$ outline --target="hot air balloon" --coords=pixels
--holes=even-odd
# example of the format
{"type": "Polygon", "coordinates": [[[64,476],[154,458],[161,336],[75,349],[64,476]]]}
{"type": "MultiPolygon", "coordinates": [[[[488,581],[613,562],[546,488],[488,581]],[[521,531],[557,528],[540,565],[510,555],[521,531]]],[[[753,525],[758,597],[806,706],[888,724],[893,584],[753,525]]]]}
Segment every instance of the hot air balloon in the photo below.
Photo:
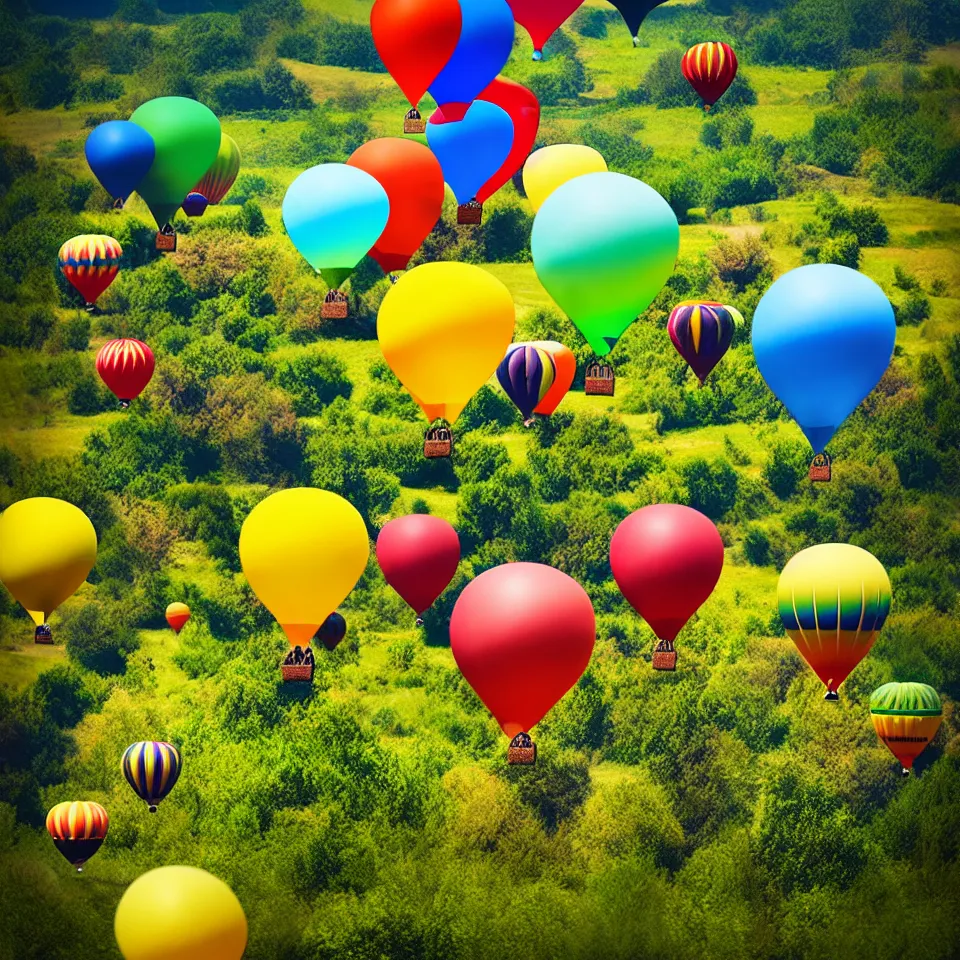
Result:
{"type": "Polygon", "coordinates": [[[116,940],[124,960],[219,960],[241,960],[247,944],[248,928],[243,908],[232,890],[220,879],[200,869],[186,866],[164,866],[140,875],[124,892],[116,911],[114,926],[116,940]]]}
{"type": "Polygon", "coordinates": [[[613,536],[610,548],[611,568],[619,589],[631,605],[650,626],[660,641],[655,648],[653,663],[655,669],[674,670],[676,663],[674,640],[687,622],[712,593],[720,577],[724,559],[722,539],[713,522],[695,509],[675,504],[655,504],[637,510],[620,523],[613,536]]]}
{"type": "Polygon", "coordinates": [[[864,275],[849,268],[832,264],[813,264],[796,268],[778,278],[767,290],[756,309],[752,329],[752,343],[757,365],[766,383],[791,414],[817,454],[821,453],[840,425],[878,383],[892,358],[896,335],[896,325],[892,306],[879,286],[864,275]]]}
{"type": "Polygon", "coordinates": [[[588,173],[607,172],[606,162],[600,153],[591,147],[579,144],[557,144],[539,148],[531,154],[523,165],[523,180],[524,190],[535,212],[539,210],[544,201],[561,185],[574,178],[588,173]]]}
{"type": "Polygon", "coordinates": [[[525,28],[530,35],[534,47],[533,60],[537,61],[541,60],[543,47],[552,35],[577,9],[583,0],[508,0],[516,22],[525,28]]]}
{"type": "Polygon", "coordinates": [[[88,310],[92,310],[97,299],[110,285],[118,273],[123,249],[114,238],[103,235],[80,235],[65,242],[59,250],[58,261],[61,272],[85,300],[88,310]]]}
{"type": "Polygon", "coordinates": [[[693,370],[702,385],[706,378],[730,347],[736,327],[736,311],[718,302],[687,300],[676,305],[669,316],[667,330],[677,351],[693,370]]]}
{"type": "Polygon", "coordinates": [[[326,619],[320,627],[315,636],[324,646],[329,651],[333,651],[345,637],[346,629],[346,623],[344,617],[337,612],[333,612],[326,619]]]}
{"type": "Polygon", "coordinates": [[[442,166],[444,178],[453,191],[459,204],[458,223],[479,223],[483,210],[476,198],[479,191],[500,169],[510,153],[514,138],[514,125],[508,114],[497,105],[479,99],[471,104],[461,119],[452,122],[447,120],[442,110],[437,110],[431,117],[426,129],[427,142],[442,166]]]}
{"type": "Polygon", "coordinates": [[[505,0],[459,0],[461,12],[461,30],[455,49],[436,78],[428,86],[429,91],[449,122],[462,119],[468,107],[499,73],[506,63],[512,50],[515,29],[512,11],[505,0]]]}
{"type": "Polygon", "coordinates": [[[639,30],[645,18],[653,9],[667,0],[610,0],[613,6],[619,11],[631,34],[634,47],[639,46],[639,30]]]}
{"type": "Polygon", "coordinates": [[[147,741],[132,744],[124,752],[121,763],[121,769],[129,785],[140,798],[147,803],[149,812],[156,814],[159,802],[167,796],[176,784],[182,769],[182,761],[179,753],[174,746],[166,742],[147,741]]]}
{"type": "Polygon", "coordinates": [[[462,18],[459,0],[376,0],[371,11],[370,25],[374,43],[386,68],[415,110],[427,89],[436,79],[453,54],[461,33],[462,18]]]}
{"type": "Polygon", "coordinates": [[[190,608],[185,604],[181,602],[172,602],[167,607],[165,613],[165,617],[170,627],[178,634],[190,618],[191,614],[190,608]]]}
{"type": "Polygon", "coordinates": [[[260,502],[247,517],[241,529],[239,547],[242,569],[254,593],[280,623],[292,647],[309,644],[319,627],[350,593],[363,573],[369,556],[369,541],[362,517],[352,505],[336,494],[315,488],[294,488],[277,492],[260,502]]]}
{"type": "Polygon", "coordinates": [[[377,560],[387,582],[417,614],[417,626],[423,625],[422,616],[449,584],[457,570],[461,554],[459,538],[455,530],[447,521],[435,516],[414,514],[397,518],[384,525],[378,536],[376,547],[377,560]]]}
{"type": "Polygon", "coordinates": [[[227,194],[235,181],[240,169],[241,158],[239,149],[235,141],[226,134],[222,132],[220,147],[215,159],[202,178],[187,196],[182,206],[185,213],[191,217],[201,216],[209,205],[219,204],[227,194]]]}
{"type": "Polygon", "coordinates": [[[556,370],[553,359],[548,351],[529,345],[521,344],[509,350],[496,371],[497,379],[507,395],[520,411],[526,427],[533,425],[535,408],[543,400],[556,378],[556,370]]]}
{"type": "Polygon", "coordinates": [[[916,759],[937,734],[942,720],[942,705],[938,693],[931,687],[923,683],[905,682],[889,682],[873,692],[870,699],[870,710],[872,722],[878,735],[901,764],[902,776],[908,776],[916,759]]]}
{"type": "Polygon", "coordinates": [[[463,263],[439,262],[420,265],[403,275],[382,300],[377,321],[378,338],[385,360],[421,408],[430,423],[441,419],[451,425],[472,397],[494,372],[514,334],[515,310],[510,292],[500,281],[478,266],[463,263]]]}
{"type": "Polygon", "coordinates": [[[523,562],[504,564],[481,573],[464,588],[457,601],[450,620],[451,651],[463,675],[511,740],[510,762],[532,762],[536,754],[528,733],[582,676],[593,651],[596,630],[594,612],[589,596],[575,580],[551,566],[523,562]]]}
{"type": "Polygon", "coordinates": [[[82,871],[82,867],[101,847],[108,831],[109,819],[106,811],[100,804],[90,801],[65,801],[55,805],[47,814],[46,827],[57,849],[69,863],[76,867],[78,873],[82,871]]]}
{"type": "Polygon", "coordinates": [[[386,273],[406,269],[409,261],[441,217],[444,194],[444,178],[440,163],[430,150],[418,142],[401,138],[382,138],[369,141],[354,151],[347,163],[373,176],[385,191],[389,202],[389,214],[386,226],[369,253],[386,273]]]}
{"type": "Polygon", "coordinates": [[[513,123],[513,140],[511,149],[501,166],[476,192],[476,201],[482,204],[510,180],[523,165],[533,147],[539,127],[540,105],[535,95],[525,87],[508,79],[497,77],[479,94],[479,100],[495,104],[505,111],[513,123]]]}
{"type": "Polygon", "coordinates": [[[851,544],[828,543],[807,548],[790,559],[782,571],[778,586],[778,605],[783,626],[808,664],[827,687],[826,700],[839,701],[837,689],[870,649],[889,612],[891,601],[891,586],[886,571],[876,558],[868,552],[851,544]]]}
{"type": "Polygon", "coordinates": [[[729,87],[735,78],[738,66],[736,55],[728,44],[721,42],[707,42],[697,44],[687,50],[681,61],[681,69],[684,76],[704,102],[704,108],[707,112],[729,87]]]}
{"type": "Polygon", "coordinates": [[[358,167],[335,163],[328,163],[312,167],[300,174],[287,189],[282,204],[282,218],[290,239],[309,264],[320,273],[331,290],[339,288],[360,261],[379,240],[388,222],[390,211],[390,202],[386,191],[373,176],[358,167]]]}
{"type": "Polygon", "coordinates": [[[132,400],[137,398],[149,383],[153,375],[155,364],[154,356],[150,348],[144,342],[130,338],[122,338],[107,342],[99,351],[96,358],[96,370],[103,381],[119,400],[122,409],[128,408],[132,400]]]}
{"type": "MultiPolygon", "coordinates": [[[[137,186],[137,191],[149,208],[162,234],[172,236],[171,223],[175,213],[195,184],[199,182],[216,158],[221,142],[221,131],[218,119],[205,105],[186,97],[162,97],[151,100],[138,107],[130,119],[152,136],[155,147],[155,157],[149,170],[137,186]]],[[[161,249],[174,249],[176,245],[166,246],[161,243],[161,249]]]]}
{"type": "Polygon", "coordinates": [[[535,217],[530,244],[535,270],[545,289],[578,327],[598,356],[607,355],[632,321],[648,307],[672,273],[679,248],[679,226],[675,215],[665,200],[649,185],[623,174],[606,172],[581,175],[557,187],[543,203],[535,217]]]}
{"type": "Polygon", "coordinates": [[[76,591],[85,580],[96,561],[97,537],[92,523],[79,508],[62,500],[38,496],[15,502],[0,515],[0,580],[15,599],[27,610],[37,627],[38,642],[52,642],[46,618],[76,591]]]}
{"type": "Polygon", "coordinates": [[[152,136],[140,126],[130,121],[111,120],[100,124],[91,131],[85,142],[85,155],[91,170],[108,194],[114,198],[117,206],[121,206],[136,189],[153,164],[155,157],[155,146],[152,136]]]}
{"type": "Polygon", "coordinates": [[[576,376],[577,364],[575,356],[571,350],[564,345],[555,341],[530,341],[527,345],[546,351],[551,357],[554,363],[555,375],[553,383],[547,390],[540,401],[534,409],[535,414],[546,416],[552,414],[570,389],[576,376]]]}

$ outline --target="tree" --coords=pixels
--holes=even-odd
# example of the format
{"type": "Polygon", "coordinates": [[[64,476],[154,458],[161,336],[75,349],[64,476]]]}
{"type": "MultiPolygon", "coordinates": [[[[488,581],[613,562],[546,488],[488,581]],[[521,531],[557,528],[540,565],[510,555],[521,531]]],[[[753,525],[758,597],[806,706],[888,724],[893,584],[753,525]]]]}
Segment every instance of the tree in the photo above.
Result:
{"type": "Polygon", "coordinates": [[[134,630],[130,627],[121,607],[116,604],[109,604],[99,601],[91,601],[79,606],[69,608],[62,614],[59,632],[66,640],[66,648],[70,657],[82,666],[102,674],[115,674],[123,672],[127,657],[139,648],[139,641],[134,630]]]}
{"type": "Polygon", "coordinates": [[[799,441],[778,440],[773,445],[768,459],[763,469],[763,477],[776,495],[782,500],[788,499],[794,495],[801,481],[808,471],[810,456],[807,446],[799,441]]]}
{"type": "Polygon", "coordinates": [[[293,409],[300,416],[313,416],[319,414],[323,408],[337,397],[349,399],[352,393],[352,384],[347,375],[346,365],[332,353],[320,352],[299,355],[279,368],[276,375],[276,382],[293,395],[293,409]]]}
{"type": "Polygon", "coordinates": [[[725,458],[716,458],[712,463],[701,457],[695,457],[683,463],[679,471],[689,494],[689,505],[714,520],[720,520],[735,505],[738,482],[738,474],[725,458]]]}

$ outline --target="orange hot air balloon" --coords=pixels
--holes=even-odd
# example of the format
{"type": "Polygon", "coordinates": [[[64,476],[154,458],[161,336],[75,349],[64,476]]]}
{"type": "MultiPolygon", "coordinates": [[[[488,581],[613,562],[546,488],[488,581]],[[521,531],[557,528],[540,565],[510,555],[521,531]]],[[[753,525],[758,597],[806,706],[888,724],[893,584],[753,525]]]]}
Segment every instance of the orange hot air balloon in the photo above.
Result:
{"type": "Polygon", "coordinates": [[[80,235],[65,242],[60,249],[57,260],[62,273],[71,284],[83,297],[90,309],[98,298],[110,285],[117,275],[122,257],[122,246],[113,238],[105,235],[80,235]]]}
{"type": "Polygon", "coordinates": [[[681,62],[681,69],[684,76],[704,101],[704,108],[707,112],[729,87],[735,78],[738,67],[737,57],[729,45],[722,42],[707,42],[693,45],[684,55],[681,62]]]}
{"type": "Polygon", "coordinates": [[[576,374],[577,366],[576,357],[568,347],[556,341],[532,341],[528,345],[544,350],[549,353],[554,362],[555,370],[554,382],[534,409],[534,413],[545,416],[552,414],[568,392],[573,383],[576,374]]]}
{"type": "Polygon", "coordinates": [[[940,697],[932,687],[922,683],[908,682],[904,683],[892,682],[883,685],[872,693],[870,700],[871,719],[878,735],[901,764],[903,776],[907,776],[917,758],[937,734],[942,720],[942,707],[940,697]]]}
{"type": "Polygon", "coordinates": [[[107,812],[100,804],[90,801],[67,801],[56,804],[47,814],[46,827],[59,852],[80,872],[84,863],[99,850],[107,834],[109,823],[107,812]]]}
{"type": "Polygon", "coordinates": [[[191,614],[190,608],[185,604],[181,602],[171,602],[166,609],[165,616],[168,623],[177,635],[190,618],[191,614]]]}
{"type": "Polygon", "coordinates": [[[96,369],[104,383],[119,398],[121,407],[126,408],[145,388],[152,377],[155,366],[154,356],[150,348],[141,341],[129,338],[122,338],[110,341],[101,348],[96,357],[96,369]]]}
{"type": "Polygon", "coordinates": [[[402,138],[380,138],[365,143],[352,154],[347,163],[373,176],[381,185],[389,198],[390,208],[386,227],[369,253],[386,273],[406,269],[410,259],[440,219],[444,196],[444,178],[440,164],[431,150],[418,142],[402,138]]]}

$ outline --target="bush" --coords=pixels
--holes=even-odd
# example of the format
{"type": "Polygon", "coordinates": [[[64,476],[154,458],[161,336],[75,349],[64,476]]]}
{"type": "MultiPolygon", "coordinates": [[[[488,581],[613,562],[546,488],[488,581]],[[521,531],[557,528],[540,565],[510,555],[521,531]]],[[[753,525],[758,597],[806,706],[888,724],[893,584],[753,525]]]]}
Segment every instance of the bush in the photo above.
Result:
{"type": "Polygon", "coordinates": [[[689,505],[717,522],[735,505],[738,483],[738,474],[725,458],[717,458],[712,463],[701,457],[696,457],[684,462],[678,470],[689,493],[689,505]]]}
{"type": "Polygon", "coordinates": [[[716,150],[733,146],[743,146],[749,144],[752,138],[754,126],[753,121],[745,111],[737,110],[720,114],[707,120],[701,128],[699,139],[702,144],[716,150]]]}
{"type": "Polygon", "coordinates": [[[911,290],[904,301],[900,304],[894,303],[895,316],[898,325],[917,325],[928,319],[931,313],[931,305],[929,300],[920,290],[911,290]]]}
{"type": "Polygon", "coordinates": [[[100,413],[115,407],[116,401],[113,396],[92,373],[88,373],[75,383],[68,394],[68,409],[70,413],[77,415],[91,415],[100,413]]]}
{"type": "Polygon", "coordinates": [[[76,90],[76,99],[81,102],[105,103],[120,98],[124,93],[124,87],[123,82],[116,78],[108,75],[98,75],[78,83],[76,90]]]}
{"type": "Polygon", "coordinates": [[[67,652],[72,659],[86,668],[102,674],[115,674],[123,672],[127,657],[139,648],[139,642],[135,632],[128,624],[127,618],[121,606],[89,601],[80,606],[71,608],[63,614],[59,632],[65,637],[67,652]]]}
{"type": "Polygon", "coordinates": [[[301,416],[313,416],[319,414],[325,406],[338,397],[349,399],[352,393],[352,384],[347,375],[346,365],[335,355],[327,353],[311,353],[298,355],[277,370],[276,382],[293,395],[294,411],[301,416]]]}
{"type": "Polygon", "coordinates": [[[854,269],[859,268],[860,256],[860,247],[856,237],[852,232],[825,239],[818,247],[814,248],[816,252],[815,262],[838,264],[854,269]]]}
{"type": "Polygon", "coordinates": [[[324,17],[318,30],[317,42],[316,63],[376,73],[385,73],[385,68],[376,50],[370,29],[368,24],[349,21],[343,21],[333,17],[324,17]]]}
{"type": "Polygon", "coordinates": [[[608,11],[594,7],[580,7],[570,20],[570,28],[583,37],[598,39],[606,38],[607,34],[608,11]]]}
{"type": "Polygon", "coordinates": [[[770,538],[760,526],[751,525],[745,534],[742,546],[744,556],[750,564],[757,566],[767,566],[771,561],[770,538]]]}
{"type": "Polygon", "coordinates": [[[718,241],[717,245],[709,254],[720,280],[733,285],[736,290],[742,291],[752,284],[772,278],[772,261],[761,239],[753,234],[748,234],[741,240],[731,237],[724,237],[718,241]]]}

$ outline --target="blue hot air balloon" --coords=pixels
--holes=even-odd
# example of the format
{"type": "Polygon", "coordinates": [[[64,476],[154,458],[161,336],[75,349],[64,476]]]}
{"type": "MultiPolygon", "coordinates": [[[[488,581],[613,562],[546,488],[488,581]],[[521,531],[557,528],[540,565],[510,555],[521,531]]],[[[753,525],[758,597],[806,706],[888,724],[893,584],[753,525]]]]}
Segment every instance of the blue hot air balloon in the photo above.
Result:
{"type": "Polygon", "coordinates": [[[85,156],[92,171],[106,191],[114,198],[122,203],[135,191],[153,164],[155,153],[155,145],[152,136],[139,125],[130,121],[110,120],[95,127],[88,136],[85,145],[85,156]]]}
{"type": "Polygon", "coordinates": [[[835,264],[811,264],[791,270],[771,285],[755,310],[752,332],[753,349],[761,375],[804,432],[815,453],[821,452],[844,420],[874,388],[889,365],[893,353],[896,331],[893,307],[879,286],[858,271],[835,264]]]}
{"type": "Polygon", "coordinates": [[[554,383],[556,376],[555,363],[550,353],[544,349],[531,344],[517,344],[511,346],[496,372],[497,378],[505,392],[522,414],[525,426],[532,426],[534,411],[554,383]]]}
{"type": "Polygon", "coordinates": [[[512,148],[514,133],[513,121],[502,108],[486,101],[477,100],[471,104],[461,120],[450,122],[435,122],[436,115],[428,122],[426,132],[428,143],[441,165],[446,183],[450,186],[460,204],[467,204],[503,164],[512,148]]]}
{"type": "Polygon", "coordinates": [[[459,120],[467,108],[498,74],[509,58],[513,45],[515,25],[512,11],[506,0],[459,0],[462,20],[460,38],[448,62],[429,88],[429,92],[450,120],[459,120]]]}

